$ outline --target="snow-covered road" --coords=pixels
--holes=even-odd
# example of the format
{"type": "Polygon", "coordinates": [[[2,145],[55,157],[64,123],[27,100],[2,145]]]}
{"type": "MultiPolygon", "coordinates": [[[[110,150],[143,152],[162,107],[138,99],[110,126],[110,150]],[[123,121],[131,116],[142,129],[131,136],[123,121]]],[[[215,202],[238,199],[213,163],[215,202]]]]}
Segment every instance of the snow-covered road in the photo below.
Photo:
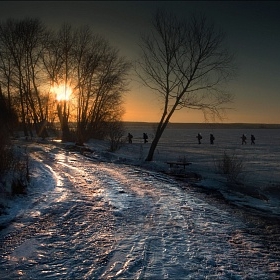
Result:
{"type": "Polygon", "coordinates": [[[48,145],[31,147],[33,160],[32,179],[35,183],[29,197],[29,205],[8,226],[0,231],[0,279],[280,279],[280,240],[279,227],[275,227],[264,221],[211,198],[188,186],[181,188],[179,183],[162,174],[148,171],[139,168],[91,160],[77,153],[68,152],[57,147],[48,145]]]}

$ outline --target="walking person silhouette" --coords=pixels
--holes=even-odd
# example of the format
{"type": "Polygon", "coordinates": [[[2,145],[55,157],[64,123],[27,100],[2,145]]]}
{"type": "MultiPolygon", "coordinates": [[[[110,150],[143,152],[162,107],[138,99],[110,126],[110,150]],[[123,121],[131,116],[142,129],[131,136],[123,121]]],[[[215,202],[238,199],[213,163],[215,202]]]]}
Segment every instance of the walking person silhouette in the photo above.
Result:
{"type": "Polygon", "coordinates": [[[148,139],[147,141],[148,137],[147,133],[143,133],[144,144],[145,143],[149,142],[148,141],[148,139]]]}
{"type": "Polygon", "coordinates": [[[252,133],[251,136],[251,145],[255,145],[255,137],[252,133]]]}
{"type": "Polygon", "coordinates": [[[247,143],[246,140],[247,139],[245,135],[243,134],[241,137],[242,141],[242,145],[247,143]]]}
{"type": "Polygon", "coordinates": [[[201,133],[197,133],[199,134],[195,137],[198,139],[198,144],[202,144],[201,143],[202,136],[201,133]]]}
{"type": "Polygon", "coordinates": [[[128,134],[128,142],[131,143],[132,143],[132,141],[133,135],[129,133],[128,134]]]}
{"type": "Polygon", "coordinates": [[[215,138],[213,134],[210,134],[210,144],[214,144],[214,142],[215,138]]]}

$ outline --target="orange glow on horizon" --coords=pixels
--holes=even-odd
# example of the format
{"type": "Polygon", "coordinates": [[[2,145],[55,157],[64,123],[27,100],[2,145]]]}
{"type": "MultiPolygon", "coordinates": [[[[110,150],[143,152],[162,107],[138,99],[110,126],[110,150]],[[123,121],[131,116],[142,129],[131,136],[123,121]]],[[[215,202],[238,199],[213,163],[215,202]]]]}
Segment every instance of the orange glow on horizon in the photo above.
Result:
{"type": "MultiPolygon", "coordinates": [[[[274,105],[267,105],[264,101],[251,107],[249,105],[249,101],[245,102],[237,99],[234,104],[230,104],[233,109],[226,110],[223,120],[218,118],[212,119],[209,115],[209,119],[205,120],[203,112],[199,110],[193,110],[185,108],[184,109],[175,111],[170,120],[173,123],[203,123],[207,122],[212,123],[248,123],[271,124],[279,124],[279,110],[278,103],[275,99],[274,105]],[[264,112],[261,115],[260,112],[264,112]]],[[[150,93],[137,89],[130,92],[131,93],[125,97],[125,113],[123,116],[123,121],[128,122],[141,122],[156,123],[160,121],[162,114],[162,104],[150,93]]]]}
{"type": "MultiPolygon", "coordinates": [[[[137,102],[133,103],[134,102],[130,101],[128,106],[126,106],[126,111],[123,117],[123,121],[128,122],[141,122],[156,123],[160,121],[162,113],[160,106],[156,104],[149,102],[141,104],[137,102]]],[[[170,122],[187,123],[199,123],[204,122],[204,117],[202,113],[203,112],[195,111],[185,110],[175,111],[171,118],[170,122]]]]}

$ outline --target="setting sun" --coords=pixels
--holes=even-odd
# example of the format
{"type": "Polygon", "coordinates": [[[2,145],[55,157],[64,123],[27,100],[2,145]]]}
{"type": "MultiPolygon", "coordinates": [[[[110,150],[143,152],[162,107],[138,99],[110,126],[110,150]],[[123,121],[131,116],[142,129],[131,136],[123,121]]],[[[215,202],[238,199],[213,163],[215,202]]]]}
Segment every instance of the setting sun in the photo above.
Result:
{"type": "Polygon", "coordinates": [[[61,85],[52,86],[51,88],[51,92],[53,92],[56,96],[56,100],[58,101],[69,100],[72,93],[72,90],[70,86],[63,84],[59,84],[61,85]]]}

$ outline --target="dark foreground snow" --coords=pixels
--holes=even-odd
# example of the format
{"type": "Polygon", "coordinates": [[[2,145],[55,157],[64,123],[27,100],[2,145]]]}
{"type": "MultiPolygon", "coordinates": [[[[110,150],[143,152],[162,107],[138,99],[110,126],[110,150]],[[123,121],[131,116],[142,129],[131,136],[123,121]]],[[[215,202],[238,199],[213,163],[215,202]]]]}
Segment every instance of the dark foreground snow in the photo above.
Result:
{"type": "Polygon", "coordinates": [[[184,182],[179,182],[164,174],[136,167],[103,161],[99,156],[88,158],[76,152],[66,151],[54,145],[40,145],[34,144],[29,147],[32,157],[32,181],[28,197],[21,197],[16,201],[18,206],[10,208],[9,215],[0,216],[1,229],[0,234],[0,279],[226,279],[277,279],[280,274],[280,246],[279,221],[275,218],[267,219],[228,204],[206,191],[191,186],[184,182]]]}

